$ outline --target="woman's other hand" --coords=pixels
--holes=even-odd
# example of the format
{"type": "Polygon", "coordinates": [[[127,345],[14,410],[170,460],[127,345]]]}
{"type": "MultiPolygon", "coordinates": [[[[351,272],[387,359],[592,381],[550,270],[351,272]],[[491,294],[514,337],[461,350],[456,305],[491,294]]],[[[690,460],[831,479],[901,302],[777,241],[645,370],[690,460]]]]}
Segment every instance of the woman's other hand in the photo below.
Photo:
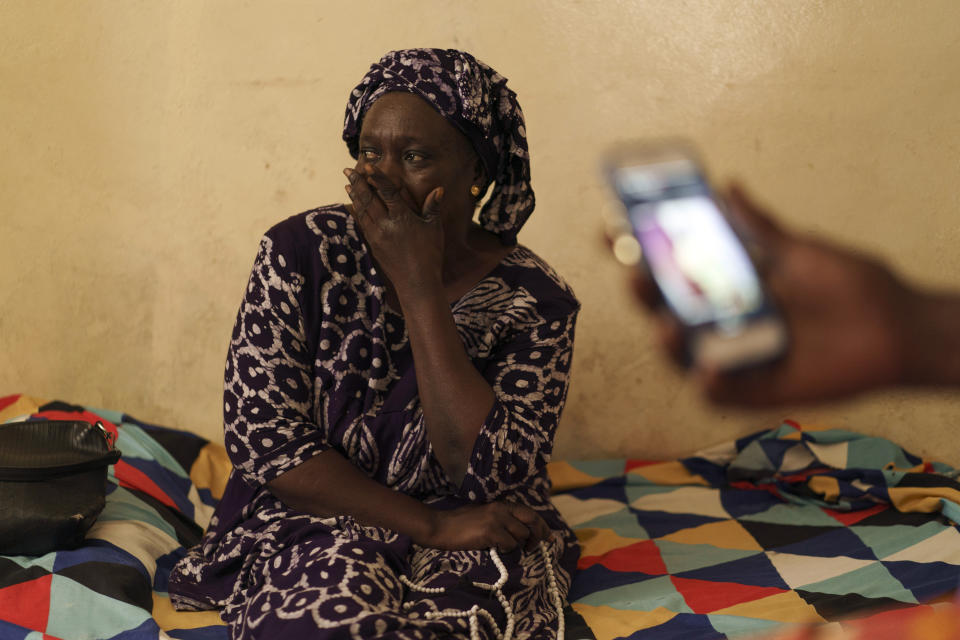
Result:
{"type": "Polygon", "coordinates": [[[425,539],[414,541],[424,546],[452,550],[485,549],[493,547],[502,552],[509,552],[521,546],[529,550],[550,535],[549,527],[537,512],[524,505],[502,501],[479,505],[470,505],[447,511],[434,511],[432,522],[425,539]]]}
{"type": "Polygon", "coordinates": [[[422,207],[418,208],[412,196],[403,187],[396,185],[374,165],[360,161],[355,169],[345,169],[344,173],[350,182],[345,188],[352,202],[352,213],[379,266],[402,298],[404,290],[421,288],[427,286],[442,286],[442,274],[444,243],[441,208],[444,192],[442,187],[434,188],[426,197],[422,207]]]}

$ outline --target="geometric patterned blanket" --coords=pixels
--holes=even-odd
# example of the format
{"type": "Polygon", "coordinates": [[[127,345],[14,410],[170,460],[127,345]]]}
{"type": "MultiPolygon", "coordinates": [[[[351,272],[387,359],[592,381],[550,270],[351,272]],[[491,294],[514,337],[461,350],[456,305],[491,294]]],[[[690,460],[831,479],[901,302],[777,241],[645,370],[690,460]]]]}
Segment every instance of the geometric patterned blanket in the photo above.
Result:
{"type": "MultiPolygon", "coordinates": [[[[866,611],[932,601],[955,589],[960,565],[960,534],[955,524],[960,493],[952,468],[919,460],[887,441],[835,430],[813,430],[789,423],[681,461],[614,460],[550,463],[556,503],[576,531],[582,546],[581,568],[572,585],[570,600],[598,639],[730,638],[786,623],[807,623],[835,620],[866,611]]],[[[222,447],[187,432],[148,424],[122,413],[18,396],[0,397],[0,423],[27,418],[102,420],[124,456],[109,472],[107,504],[81,548],[33,557],[0,557],[0,640],[45,638],[227,640],[226,629],[216,612],[174,612],[166,594],[169,571],[201,534],[222,492],[230,464],[222,447]]],[[[592,637],[570,625],[566,638],[592,637]]]]}
{"type": "Polygon", "coordinates": [[[839,430],[802,428],[789,420],[779,427],[675,461],[615,460],[553,463],[554,501],[581,539],[582,555],[569,598],[599,639],[723,638],[755,633],[786,623],[823,623],[881,610],[932,602],[955,590],[960,576],[960,532],[954,522],[960,519],[960,491],[955,471],[946,465],[922,461],[887,440],[839,430]]]}
{"type": "Polygon", "coordinates": [[[37,556],[0,556],[0,640],[40,639],[143,640],[173,638],[195,640],[227,640],[227,632],[216,612],[175,613],[166,594],[169,571],[188,547],[197,543],[224,488],[224,472],[230,464],[222,447],[186,432],[154,426],[117,412],[42,401],[19,395],[0,398],[0,423],[29,417],[77,420],[100,421],[116,436],[115,445],[122,453],[121,461],[109,468],[107,504],[80,548],[37,556]]]}

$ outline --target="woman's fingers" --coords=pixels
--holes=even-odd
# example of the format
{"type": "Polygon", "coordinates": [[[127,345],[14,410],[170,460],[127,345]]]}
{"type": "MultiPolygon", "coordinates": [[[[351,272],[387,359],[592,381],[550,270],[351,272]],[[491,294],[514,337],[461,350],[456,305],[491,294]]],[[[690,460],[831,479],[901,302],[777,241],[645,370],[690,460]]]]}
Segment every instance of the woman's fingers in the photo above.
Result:
{"type": "Polygon", "coordinates": [[[365,183],[375,189],[378,194],[389,207],[397,202],[402,200],[400,188],[387,178],[384,174],[371,164],[364,164],[364,170],[366,178],[365,183]]]}
{"type": "Polygon", "coordinates": [[[405,212],[421,217],[421,207],[406,188],[402,185],[398,185],[393,182],[378,168],[370,163],[365,163],[362,168],[366,184],[384,201],[388,213],[392,214],[401,215],[405,212]]]}
{"type": "Polygon", "coordinates": [[[441,214],[440,208],[445,190],[441,187],[437,187],[427,195],[421,213],[421,217],[424,221],[429,223],[440,218],[441,214]]]}
{"type": "Polygon", "coordinates": [[[467,506],[447,512],[443,512],[444,526],[449,528],[449,533],[439,534],[442,548],[457,549],[494,548],[503,553],[508,553],[522,546],[529,550],[534,549],[539,542],[552,536],[548,525],[536,511],[524,505],[505,501],[498,501],[493,503],[467,506]]]}
{"type": "Polygon", "coordinates": [[[549,527],[543,519],[537,512],[530,508],[522,505],[514,504],[510,506],[510,516],[523,525],[527,533],[525,539],[527,548],[530,549],[539,541],[547,539],[550,535],[550,531],[549,527]]]}
{"type": "Polygon", "coordinates": [[[492,533],[493,541],[493,547],[499,551],[505,553],[512,551],[522,542],[517,540],[506,527],[501,527],[492,533]]]}
{"type": "Polygon", "coordinates": [[[385,210],[382,202],[379,202],[377,197],[358,171],[348,168],[343,170],[349,182],[345,189],[352,202],[354,216],[363,227],[369,217],[377,218],[383,214],[385,210]]]}
{"type": "Polygon", "coordinates": [[[543,519],[538,514],[535,519],[534,524],[531,530],[531,535],[528,539],[528,548],[531,549],[541,542],[550,538],[551,532],[549,527],[543,519]]]}
{"type": "Polygon", "coordinates": [[[510,516],[504,519],[503,525],[514,541],[516,547],[527,542],[531,537],[531,530],[525,524],[515,517],[510,516]]]}
{"type": "Polygon", "coordinates": [[[536,536],[537,541],[543,540],[550,537],[550,528],[540,514],[529,507],[521,505],[517,505],[513,513],[514,517],[519,517],[522,522],[527,525],[533,535],[536,536]]]}

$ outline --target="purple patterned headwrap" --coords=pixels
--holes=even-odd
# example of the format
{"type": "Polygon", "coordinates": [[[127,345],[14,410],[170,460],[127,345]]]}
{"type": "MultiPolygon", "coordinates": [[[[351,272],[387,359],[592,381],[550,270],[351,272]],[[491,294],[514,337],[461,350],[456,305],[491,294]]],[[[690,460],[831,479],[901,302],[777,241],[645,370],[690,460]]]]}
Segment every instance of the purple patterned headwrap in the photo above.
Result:
{"type": "Polygon", "coordinates": [[[467,53],[452,49],[409,49],[389,52],[377,63],[373,64],[360,83],[351,93],[346,109],[343,137],[353,158],[358,156],[358,140],[364,115],[373,103],[386,92],[402,91],[414,94],[425,100],[467,137],[483,164],[487,176],[494,184],[490,197],[480,212],[479,220],[483,228],[497,234],[505,244],[515,244],[517,234],[534,209],[535,200],[530,181],[529,156],[523,115],[515,93],[506,86],[507,80],[490,67],[467,53]]]}

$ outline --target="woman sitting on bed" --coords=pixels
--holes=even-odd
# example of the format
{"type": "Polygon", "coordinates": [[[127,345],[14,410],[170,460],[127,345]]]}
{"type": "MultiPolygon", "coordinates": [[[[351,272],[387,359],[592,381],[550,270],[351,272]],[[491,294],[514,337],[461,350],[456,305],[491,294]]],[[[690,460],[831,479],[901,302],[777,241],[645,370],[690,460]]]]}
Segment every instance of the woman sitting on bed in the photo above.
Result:
{"type": "Polygon", "coordinates": [[[225,374],[225,441],[235,469],[204,540],[176,565],[168,590],[180,609],[220,608],[234,638],[392,638],[555,637],[563,622],[560,613],[578,553],[575,537],[550,503],[546,467],[566,392],[578,302],[562,279],[529,249],[516,244],[516,235],[534,207],[523,115],[506,79],[465,52],[421,49],[391,52],[374,65],[349,97],[343,136],[358,164],[345,172],[351,205],[332,205],[297,215],[273,227],[263,238],[232,335],[225,374]],[[491,182],[491,195],[474,223],[474,212],[491,182]]]}

